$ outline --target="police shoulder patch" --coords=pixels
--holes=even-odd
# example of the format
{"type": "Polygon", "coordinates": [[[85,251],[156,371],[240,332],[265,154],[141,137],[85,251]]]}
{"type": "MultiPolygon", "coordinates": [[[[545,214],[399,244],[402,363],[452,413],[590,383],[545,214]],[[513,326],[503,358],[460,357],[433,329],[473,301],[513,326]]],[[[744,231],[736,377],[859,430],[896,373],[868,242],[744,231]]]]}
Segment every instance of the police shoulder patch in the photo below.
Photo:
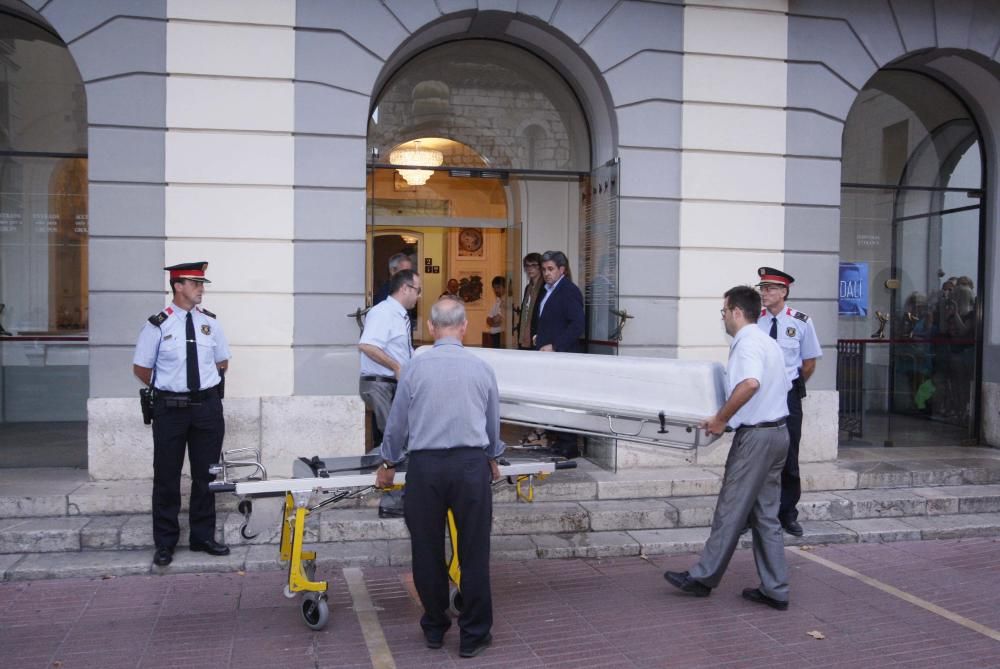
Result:
{"type": "Polygon", "coordinates": [[[153,325],[157,327],[161,326],[164,321],[168,318],[168,314],[164,311],[157,314],[149,317],[148,321],[153,325]]]}
{"type": "Polygon", "coordinates": [[[216,314],[215,314],[208,310],[202,307],[198,307],[198,310],[207,316],[211,318],[217,318],[216,314]]]}
{"type": "Polygon", "coordinates": [[[799,311],[795,311],[793,315],[793,317],[800,320],[804,322],[807,322],[809,318],[807,315],[799,311]]]}

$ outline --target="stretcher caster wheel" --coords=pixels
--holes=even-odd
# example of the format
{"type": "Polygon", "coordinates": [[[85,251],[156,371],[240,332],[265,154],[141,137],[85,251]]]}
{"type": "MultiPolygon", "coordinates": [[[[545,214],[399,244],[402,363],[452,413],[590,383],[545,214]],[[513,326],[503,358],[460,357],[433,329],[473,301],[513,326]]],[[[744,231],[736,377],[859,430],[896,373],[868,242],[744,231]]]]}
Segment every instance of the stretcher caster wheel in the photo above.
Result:
{"type": "Polygon", "coordinates": [[[449,585],[449,612],[452,616],[457,618],[460,614],[464,603],[460,590],[454,585],[449,585]]]}
{"type": "Polygon", "coordinates": [[[243,521],[240,527],[240,533],[243,538],[247,540],[251,540],[257,537],[259,533],[250,533],[248,530],[248,526],[253,508],[252,501],[248,499],[243,499],[238,504],[238,511],[243,517],[243,521]]]}
{"type": "Polygon", "coordinates": [[[321,630],[328,624],[330,613],[326,593],[320,594],[311,593],[304,598],[301,607],[301,611],[304,622],[312,630],[321,630]]]}
{"type": "Polygon", "coordinates": [[[283,588],[282,592],[285,598],[292,599],[296,598],[296,593],[291,590],[289,585],[286,584],[283,588]]]}

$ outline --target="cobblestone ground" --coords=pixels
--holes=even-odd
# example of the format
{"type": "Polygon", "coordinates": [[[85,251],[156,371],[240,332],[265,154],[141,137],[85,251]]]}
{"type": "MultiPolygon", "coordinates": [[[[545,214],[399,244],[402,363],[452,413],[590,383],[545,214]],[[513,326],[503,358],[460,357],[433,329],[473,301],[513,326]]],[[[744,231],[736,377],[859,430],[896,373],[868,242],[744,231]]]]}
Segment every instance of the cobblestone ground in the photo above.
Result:
{"type": "Polygon", "coordinates": [[[463,661],[457,654],[458,633],[454,626],[440,651],[423,647],[409,571],[398,567],[361,569],[368,595],[378,614],[368,625],[355,587],[353,599],[341,570],[325,575],[331,582],[331,622],[321,633],[307,630],[298,614],[299,601],[282,597],[283,572],[179,575],[0,583],[0,664],[7,669],[45,669],[208,666],[247,669],[262,667],[595,667],[1000,667],[1000,541],[993,539],[826,546],[789,551],[793,600],[785,613],[741,600],[741,588],[756,585],[752,552],[738,551],[722,584],[708,599],[693,599],[678,592],[662,579],[663,569],[683,570],[693,562],[693,555],[597,560],[540,560],[496,563],[492,572],[495,608],[494,645],[478,658],[463,661]]]}

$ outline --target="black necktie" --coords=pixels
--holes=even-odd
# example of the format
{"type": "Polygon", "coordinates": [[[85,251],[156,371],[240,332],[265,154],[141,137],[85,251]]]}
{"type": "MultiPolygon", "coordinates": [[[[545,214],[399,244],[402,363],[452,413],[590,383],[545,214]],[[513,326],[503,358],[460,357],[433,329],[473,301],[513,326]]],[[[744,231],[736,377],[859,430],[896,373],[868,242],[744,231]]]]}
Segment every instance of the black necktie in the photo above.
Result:
{"type": "Polygon", "coordinates": [[[776,317],[772,317],[772,322],[770,330],[769,335],[772,339],[778,339],[777,328],[777,321],[776,317]]]}
{"type": "Polygon", "coordinates": [[[188,312],[186,319],[186,351],[187,381],[189,390],[196,392],[200,390],[200,379],[198,361],[197,345],[193,320],[191,312],[188,312]]]}

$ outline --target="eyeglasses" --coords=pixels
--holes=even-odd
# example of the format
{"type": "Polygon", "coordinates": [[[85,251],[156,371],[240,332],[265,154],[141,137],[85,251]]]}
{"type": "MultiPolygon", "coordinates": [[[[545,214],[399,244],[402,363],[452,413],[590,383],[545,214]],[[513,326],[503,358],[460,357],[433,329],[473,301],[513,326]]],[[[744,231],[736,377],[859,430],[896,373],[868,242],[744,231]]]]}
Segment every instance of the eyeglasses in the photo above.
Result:
{"type": "Polygon", "coordinates": [[[404,285],[406,285],[411,288],[415,290],[416,290],[417,295],[423,294],[422,293],[422,287],[418,287],[413,284],[409,283],[408,283],[404,285]]]}
{"type": "Polygon", "coordinates": [[[725,308],[720,309],[720,314],[724,316],[725,316],[726,311],[732,311],[732,308],[727,307],[723,307],[725,308]]]}
{"type": "Polygon", "coordinates": [[[539,267],[539,263],[526,263],[522,266],[526,269],[534,267],[535,268],[539,267]]]}

